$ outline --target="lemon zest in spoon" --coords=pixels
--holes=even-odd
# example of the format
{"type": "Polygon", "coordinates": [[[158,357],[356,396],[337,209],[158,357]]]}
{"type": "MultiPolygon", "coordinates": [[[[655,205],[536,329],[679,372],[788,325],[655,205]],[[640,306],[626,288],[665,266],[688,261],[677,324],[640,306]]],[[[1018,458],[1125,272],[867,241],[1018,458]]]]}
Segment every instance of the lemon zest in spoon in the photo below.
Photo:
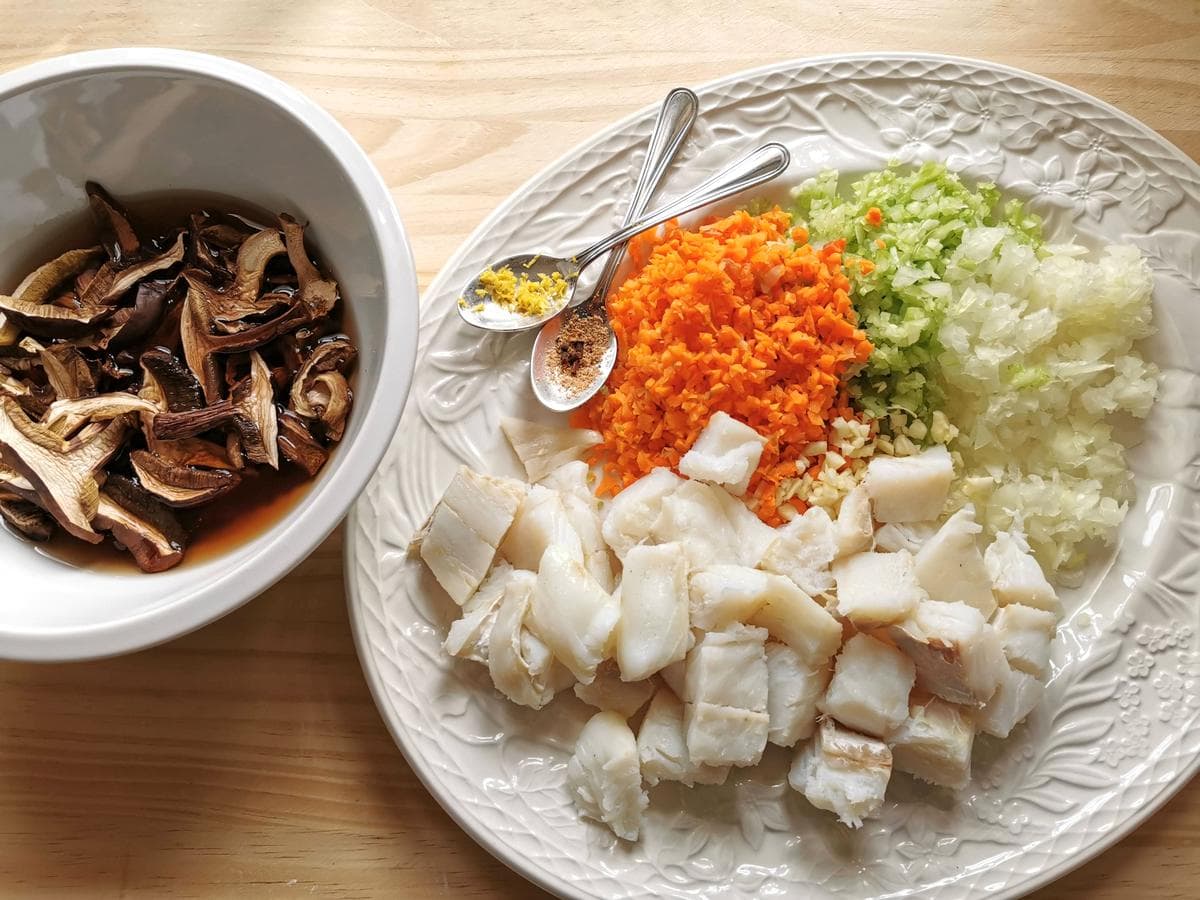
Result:
{"type": "Polygon", "coordinates": [[[488,268],[479,277],[480,288],[474,292],[480,296],[490,296],[493,302],[502,307],[524,316],[534,317],[543,315],[561,306],[567,298],[569,283],[559,272],[543,273],[535,278],[523,273],[518,277],[508,265],[497,269],[488,268]]]}

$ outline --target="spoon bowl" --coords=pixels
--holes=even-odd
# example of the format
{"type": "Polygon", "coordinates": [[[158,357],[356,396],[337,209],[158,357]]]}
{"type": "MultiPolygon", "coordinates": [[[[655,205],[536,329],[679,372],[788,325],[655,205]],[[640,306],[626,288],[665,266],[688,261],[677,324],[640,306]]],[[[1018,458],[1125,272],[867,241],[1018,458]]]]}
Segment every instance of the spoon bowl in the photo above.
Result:
{"type": "Polygon", "coordinates": [[[569,260],[560,259],[545,253],[527,253],[514,255],[497,261],[474,277],[460,296],[458,307],[460,317],[469,324],[482,329],[501,332],[517,332],[533,328],[555,318],[571,302],[581,269],[569,260]],[[523,281],[538,283],[543,277],[553,279],[556,275],[563,281],[562,288],[543,311],[529,314],[498,302],[492,291],[484,285],[485,276],[490,272],[503,273],[506,269],[512,273],[518,285],[523,281]]]}
{"type": "Polygon", "coordinates": [[[618,345],[615,333],[608,327],[608,343],[589,378],[578,383],[563,377],[561,366],[557,364],[559,338],[565,325],[577,317],[602,314],[590,312],[591,304],[584,303],[547,322],[538,336],[535,352],[531,356],[531,381],[538,400],[548,409],[555,412],[567,412],[581,406],[594,396],[606,382],[616,362],[618,345]]]}

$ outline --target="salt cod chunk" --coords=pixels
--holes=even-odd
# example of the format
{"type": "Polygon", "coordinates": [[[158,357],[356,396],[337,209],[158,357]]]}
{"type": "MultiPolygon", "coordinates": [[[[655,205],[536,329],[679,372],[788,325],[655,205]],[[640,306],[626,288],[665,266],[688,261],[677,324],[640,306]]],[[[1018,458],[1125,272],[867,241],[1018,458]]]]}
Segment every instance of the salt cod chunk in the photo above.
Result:
{"type": "Polygon", "coordinates": [[[450,625],[447,637],[443,643],[443,649],[450,655],[487,664],[489,641],[492,627],[507,585],[516,571],[507,563],[501,562],[492,568],[485,580],[463,606],[461,617],[450,625]]]}
{"type": "Polygon", "coordinates": [[[616,582],[610,550],[602,535],[601,523],[595,498],[585,499],[575,492],[558,491],[569,524],[580,540],[584,566],[604,589],[611,592],[615,588],[616,582]]]}
{"type": "Polygon", "coordinates": [[[1044,680],[1048,674],[1051,643],[1056,630],[1057,618],[1053,613],[1019,604],[1011,604],[1000,608],[993,622],[1010,666],[1044,680]]]}
{"type": "Polygon", "coordinates": [[[624,719],[614,712],[600,712],[591,718],[580,733],[573,755],[567,766],[566,779],[568,789],[581,814],[608,825],[617,836],[628,841],[637,841],[643,812],[649,801],[642,787],[636,738],[624,719]]]}
{"type": "Polygon", "coordinates": [[[970,780],[971,756],[974,737],[974,724],[967,710],[937,698],[930,698],[924,702],[911,704],[908,718],[890,738],[894,768],[927,782],[957,790],[964,788],[970,780]]]}
{"type": "Polygon", "coordinates": [[[563,464],[581,457],[588,449],[601,443],[602,437],[598,431],[545,425],[509,417],[502,417],[499,425],[525,469],[530,482],[539,482],[563,464]]]}
{"type": "Polygon", "coordinates": [[[524,499],[510,528],[499,548],[500,552],[515,568],[536,571],[546,549],[552,545],[560,548],[581,564],[586,560],[581,540],[568,515],[561,494],[557,491],[534,484],[524,499]]]}
{"type": "Polygon", "coordinates": [[[738,534],[728,517],[720,495],[725,493],[720,489],[697,481],[686,481],[661,500],[661,512],[650,531],[653,543],[677,542],[681,545],[692,569],[715,563],[739,563],[739,547],[738,534]]]}
{"type": "Polygon", "coordinates": [[[975,538],[983,529],[975,520],[974,506],[968,505],[955,512],[921,548],[916,557],[916,576],[921,586],[934,601],[963,602],[979,610],[985,619],[990,618],[996,607],[991,580],[975,538]]]}
{"type": "Polygon", "coordinates": [[[737,497],[733,496],[723,489],[704,484],[721,507],[736,537],[736,551],[737,561],[744,565],[752,567],[759,565],[771,544],[775,541],[778,535],[775,529],[767,525],[737,497]]]}
{"type": "Polygon", "coordinates": [[[542,557],[534,589],[530,616],[531,630],[540,637],[578,680],[586,684],[591,682],[600,663],[610,655],[611,639],[620,614],[618,602],[596,582],[580,563],[560,547],[550,546],[542,557]]]}
{"type": "Polygon", "coordinates": [[[830,565],[839,552],[839,540],[835,525],[823,508],[814,506],[788,523],[774,530],[774,536],[758,563],[764,570],[790,578],[800,589],[811,596],[829,592],[834,586],[830,565]]]}
{"type": "Polygon", "coordinates": [[[985,564],[992,582],[994,594],[1000,605],[1016,603],[1052,612],[1056,617],[1061,618],[1062,612],[1060,601],[1036,560],[1030,552],[1028,544],[1020,533],[999,533],[984,554],[985,564]]]}
{"type": "Polygon", "coordinates": [[[623,490],[610,502],[602,524],[602,536],[621,561],[631,547],[644,542],[650,537],[651,531],[661,512],[662,500],[685,482],[667,468],[657,468],[623,490]]]}
{"type": "Polygon", "coordinates": [[[746,492],[750,480],[759,463],[766,439],[749,426],[733,418],[723,411],[714,413],[691,448],[678,463],[679,471],[690,478],[706,481],[725,486],[734,495],[741,496],[746,492]]]}
{"type": "Polygon", "coordinates": [[[655,691],[655,683],[652,679],[630,682],[622,681],[617,666],[612,661],[607,661],[598,668],[594,681],[587,685],[576,683],[573,691],[580,700],[600,710],[616,712],[627,719],[632,717],[648,702],[655,691]]]}
{"type": "Polygon", "coordinates": [[[668,665],[658,673],[663,682],[672,690],[676,696],[681,698],[685,695],[686,667],[686,660],[668,665]]]}
{"type": "Polygon", "coordinates": [[[457,472],[426,524],[414,538],[413,545],[446,593],[460,606],[472,595],[486,576],[501,541],[508,530],[525,495],[526,486],[518,481],[481,475],[462,465],[457,472]]]}
{"type": "Polygon", "coordinates": [[[1007,667],[1000,639],[991,625],[987,624],[978,610],[963,603],[948,603],[928,600],[920,603],[912,616],[890,628],[889,633],[896,643],[916,664],[918,686],[949,702],[979,707],[992,696],[1007,667]]]}
{"type": "Polygon", "coordinates": [[[688,751],[684,721],[684,705],[670,688],[661,688],[655,693],[637,734],[637,747],[643,778],[652,786],[662,781],[677,781],[689,786],[697,784],[720,784],[725,782],[730,766],[710,766],[693,763],[688,751]]]}
{"type": "Polygon", "coordinates": [[[833,566],[833,573],[837,587],[837,612],[861,629],[877,628],[905,619],[914,612],[918,604],[926,595],[917,580],[913,556],[905,550],[892,553],[859,553],[836,561],[833,566]]]}
{"type": "Polygon", "coordinates": [[[874,542],[874,536],[870,497],[865,486],[860,484],[850,490],[842,500],[838,513],[836,525],[837,556],[845,556],[871,549],[874,542]]]}
{"type": "Polygon", "coordinates": [[[644,679],[670,664],[684,659],[690,644],[687,560],[682,546],[676,542],[661,545],[632,547],[626,556],[621,586],[620,603],[621,617],[616,630],[616,656],[623,680],[632,682],[644,679]]]}
{"type": "Polygon", "coordinates": [[[809,666],[816,667],[828,661],[837,651],[843,636],[841,624],[823,607],[801,590],[791,581],[781,576],[770,576],[771,589],[763,603],[750,619],[750,623],[766,629],[772,637],[792,647],[809,666]]]}
{"type": "Polygon", "coordinates": [[[1041,700],[1044,692],[1044,684],[1031,674],[1006,666],[1006,671],[992,697],[982,709],[975,711],[975,721],[979,730],[1001,739],[1007,738],[1015,727],[1020,723],[1034,710],[1041,700]]]}
{"type": "Polygon", "coordinates": [[[804,795],[814,807],[835,813],[841,822],[853,828],[860,827],[864,819],[875,816],[881,808],[892,767],[892,753],[884,742],[838,727],[832,720],[825,720],[820,725],[815,736],[800,749],[789,772],[789,782],[792,788],[804,795]]]}
{"type": "Polygon", "coordinates": [[[536,709],[544,707],[558,691],[574,680],[542,640],[525,627],[536,578],[531,572],[516,570],[506,583],[503,598],[496,615],[489,641],[488,667],[494,686],[514,703],[536,709]]]}
{"type": "Polygon", "coordinates": [[[768,682],[767,711],[769,719],[768,741],[779,746],[792,747],[797,741],[811,737],[815,730],[818,711],[817,706],[829,683],[832,671],[828,663],[814,668],[806,665],[797,653],[787,645],[771,641],[765,646],[768,682]]]}
{"type": "Polygon", "coordinates": [[[876,456],[868,463],[864,484],[873,504],[875,519],[881,523],[924,521],[938,518],[943,510],[953,476],[953,465],[948,451],[944,446],[938,445],[929,448],[917,455],[903,458],[876,456]]]}
{"type": "Polygon", "coordinates": [[[692,573],[689,580],[691,626],[710,631],[720,630],[734,623],[745,622],[762,606],[772,588],[772,574],[739,565],[712,565],[692,573]]]}
{"type": "Polygon", "coordinates": [[[895,552],[903,549],[915,554],[919,552],[921,548],[937,531],[936,524],[929,522],[919,523],[892,523],[884,525],[876,531],[874,537],[876,550],[887,552],[895,552]]]}
{"type": "Polygon", "coordinates": [[[875,737],[886,737],[903,723],[908,716],[909,698],[916,676],[913,662],[897,649],[877,639],[864,634],[857,634],[848,640],[835,661],[832,679],[819,707],[824,713],[838,720],[841,724],[875,737]]]}
{"type": "Polygon", "coordinates": [[[586,462],[579,460],[573,460],[558,467],[537,482],[544,487],[558,491],[563,494],[577,497],[589,505],[595,512],[599,512],[602,504],[590,487],[590,469],[586,462]]]}
{"type": "Polygon", "coordinates": [[[684,690],[686,739],[691,759],[699,764],[748,766],[758,763],[766,743],[769,724],[767,712],[767,670],[764,646],[767,636],[766,629],[735,625],[722,631],[705,633],[687,655],[684,690]]]}

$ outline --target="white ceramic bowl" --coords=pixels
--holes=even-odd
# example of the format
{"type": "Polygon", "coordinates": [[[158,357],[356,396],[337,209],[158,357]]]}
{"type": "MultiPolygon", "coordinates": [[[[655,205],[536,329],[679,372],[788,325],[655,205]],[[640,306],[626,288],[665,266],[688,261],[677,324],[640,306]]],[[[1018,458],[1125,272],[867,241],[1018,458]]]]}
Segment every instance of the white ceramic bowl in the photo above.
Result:
{"type": "Polygon", "coordinates": [[[85,208],[84,180],[99,180],[117,197],[169,190],[203,190],[239,198],[267,210],[288,211],[312,224],[309,233],[339,279],[360,352],[353,414],[343,443],[290,514],[239,548],[156,575],[76,568],[42,554],[0,528],[0,657],[40,660],[78,659],[121,653],[170,639],[218,618],[264,590],[305,558],[335,526],[370,478],[392,436],[410,384],[417,334],[417,287],[410,249],[389,192],[364,152],[330,115],[291,87],[253,68],[207,55],[159,49],[121,49],[82,53],[49,60],[0,76],[0,119],[5,137],[0,154],[0,286],[11,288],[47,233],[85,208]]]}

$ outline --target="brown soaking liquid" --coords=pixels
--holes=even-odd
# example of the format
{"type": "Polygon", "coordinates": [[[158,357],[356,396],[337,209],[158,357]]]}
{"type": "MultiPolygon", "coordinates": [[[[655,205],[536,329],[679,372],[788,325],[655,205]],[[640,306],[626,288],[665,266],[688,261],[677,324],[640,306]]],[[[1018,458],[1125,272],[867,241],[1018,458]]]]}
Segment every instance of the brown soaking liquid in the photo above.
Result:
{"type": "MultiPolygon", "coordinates": [[[[227,494],[198,508],[172,510],[190,536],[181,567],[213,559],[253,540],[289,515],[305,496],[313,483],[333,464],[339,444],[326,446],[327,464],[311,480],[303,469],[280,456],[280,470],[248,465],[241,473],[244,480],[227,494]]],[[[155,238],[187,225],[189,215],[199,211],[237,216],[258,229],[276,221],[275,213],[222,194],[195,191],[172,191],[130,196],[114,194],[127,211],[140,236],[155,238]]],[[[72,567],[121,572],[141,572],[130,554],[116,546],[111,536],[105,533],[101,544],[90,544],[69,535],[59,526],[49,541],[29,545],[38,552],[72,567]]],[[[24,274],[69,249],[96,245],[98,238],[91,215],[85,204],[78,213],[53,230],[30,258],[22,261],[11,284],[0,285],[3,290],[11,291],[24,274]]],[[[353,319],[343,297],[327,320],[326,333],[346,333],[354,341],[353,319]]],[[[306,246],[321,272],[337,280],[337,275],[306,232],[306,246]]],[[[129,475],[133,474],[120,456],[106,468],[129,475]]],[[[352,391],[356,386],[356,369],[348,375],[352,391]]],[[[0,524],[0,528],[22,540],[26,538],[0,524]]],[[[350,420],[357,412],[352,406],[350,420]]]]}

